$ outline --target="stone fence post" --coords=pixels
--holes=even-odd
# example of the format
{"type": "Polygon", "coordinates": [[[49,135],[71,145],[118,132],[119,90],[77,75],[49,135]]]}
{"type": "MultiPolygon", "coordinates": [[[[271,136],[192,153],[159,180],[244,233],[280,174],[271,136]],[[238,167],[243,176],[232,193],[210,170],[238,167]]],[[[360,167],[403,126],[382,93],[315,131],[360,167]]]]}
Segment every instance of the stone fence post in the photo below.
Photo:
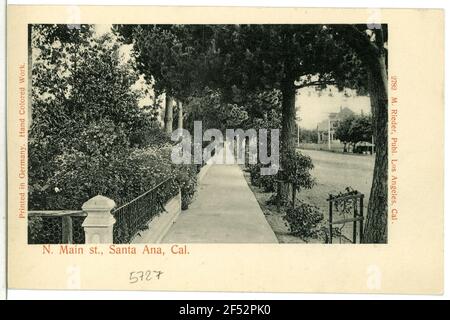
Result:
{"type": "Polygon", "coordinates": [[[114,200],[108,198],[100,195],[98,195],[83,203],[82,210],[88,214],[82,225],[85,232],[85,244],[94,243],[113,243],[113,226],[116,221],[110,211],[116,206],[114,200]]]}

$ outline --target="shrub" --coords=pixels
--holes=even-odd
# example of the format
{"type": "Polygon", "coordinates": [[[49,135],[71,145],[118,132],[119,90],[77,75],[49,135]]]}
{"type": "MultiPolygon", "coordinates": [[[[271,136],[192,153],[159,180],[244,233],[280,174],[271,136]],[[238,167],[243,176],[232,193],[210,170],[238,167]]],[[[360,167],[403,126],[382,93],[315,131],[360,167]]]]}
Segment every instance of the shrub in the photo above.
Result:
{"type": "Polygon", "coordinates": [[[266,202],[266,204],[271,205],[275,205],[281,207],[286,207],[291,204],[290,203],[289,199],[286,197],[279,197],[281,196],[277,193],[273,193],[266,202]]]}
{"type": "Polygon", "coordinates": [[[177,183],[180,188],[181,192],[181,199],[182,203],[181,204],[182,210],[186,210],[191,202],[194,196],[196,190],[197,184],[197,165],[190,165],[184,164],[182,165],[177,165],[177,183]]]}
{"type": "Polygon", "coordinates": [[[309,189],[314,186],[315,182],[310,172],[314,167],[311,158],[298,152],[292,151],[294,152],[288,152],[283,154],[284,158],[284,166],[283,175],[286,182],[291,184],[297,189],[301,188],[305,189],[309,189]]]}
{"type": "Polygon", "coordinates": [[[154,122],[150,122],[150,125],[146,128],[141,128],[140,130],[136,130],[130,134],[130,141],[132,145],[138,147],[142,148],[149,147],[155,147],[159,146],[160,147],[172,145],[174,144],[169,134],[159,128],[158,124],[154,122]]]}
{"type": "Polygon", "coordinates": [[[176,173],[173,168],[170,157],[171,150],[170,147],[149,147],[141,149],[137,149],[132,152],[130,156],[131,164],[136,168],[138,175],[133,174],[134,181],[130,181],[128,183],[138,187],[138,194],[142,193],[152,188],[166,179],[170,178],[175,179],[176,177],[176,173]]]}
{"type": "MultiPolygon", "coordinates": [[[[33,122],[29,132],[29,209],[38,210],[80,209],[83,203],[98,193],[115,200],[117,204],[122,204],[142,194],[168,178],[174,182],[168,187],[157,191],[165,200],[180,188],[183,193],[183,201],[185,208],[195,192],[196,182],[196,173],[190,166],[175,168],[170,159],[170,148],[173,144],[169,136],[158,127],[153,110],[138,105],[144,91],[133,87],[139,77],[131,63],[123,63],[120,59],[120,47],[113,36],[91,37],[92,33],[87,33],[75,43],[60,40],[57,47],[47,35],[55,26],[43,25],[33,31],[33,45],[40,49],[33,64],[32,80],[33,108],[33,122]],[[71,63],[75,58],[79,63],[71,63]]],[[[36,230],[42,230],[42,219],[36,218],[30,223],[31,237],[36,236],[36,230]]]]}
{"type": "MultiPolygon", "coordinates": [[[[298,152],[288,152],[283,155],[285,160],[284,163],[283,177],[287,183],[294,185],[297,189],[302,188],[309,189],[313,187],[315,182],[309,171],[314,168],[311,158],[298,152]]],[[[261,175],[260,171],[263,166],[260,162],[256,164],[252,164],[247,167],[250,174],[250,179],[252,184],[261,188],[266,192],[276,192],[278,175],[261,175]]]]}
{"type": "Polygon", "coordinates": [[[28,231],[29,243],[37,243],[37,239],[41,238],[39,237],[49,238],[50,234],[51,233],[47,231],[49,230],[44,230],[44,225],[42,217],[33,217],[28,219],[28,231]]]}
{"type": "Polygon", "coordinates": [[[262,164],[258,163],[256,164],[249,164],[248,166],[248,170],[250,174],[250,180],[252,185],[259,186],[259,182],[261,165],[262,164]]]}
{"type": "MultiPolygon", "coordinates": [[[[131,162],[137,173],[132,175],[133,180],[128,182],[129,188],[133,189],[136,196],[146,191],[166,179],[171,178],[174,182],[171,188],[163,192],[170,192],[171,195],[175,194],[179,187],[182,198],[182,209],[187,209],[195,193],[197,185],[197,169],[195,164],[173,164],[170,157],[171,153],[171,147],[167,145],[163,147],[148,147],[144,149],[136,149],[131,155],[131,162]]],[[[168,195],[163,195],[165,199],[168,195]]]]}
{"type": "Polygon", "coordinates": [[[30,159],[29,196],[30,209],[78,209],[84,201],[97,194],[103,194],[114,199],[121,198],[126,190],[123,185],[135,170],[132,165],[128,163],[127,157],[129,150],[124,130],[110,121],[105,119],[98,122],[92,122],[84,128],[73,128],[71,139],[65,138],[65,142],[55,146],[54,155],[48,159],[39,157],[39,152],[46,149],[39,138],[30,145],[29,155],[30,159]],[[51,169],[46,172],[42,169],[51,169]]]}
{"type": "Polygon", "coordinates": [[[260,171],[264,166],[260,163],[256,163],[258,164],[252,164],[248,166],[248,170],[250,174],[250,179],[252,184],[261,188],[266,192],[275,192],[276,188],[276,183],[277,176],[275,175],[261,175],[260,171]]]}
{"type": "Polygon", "coordinates": [[[132,149],[118,150],[113,148],[99,152],[93,155],[88,152],[74,149],[66,150],[60,155],[56,157],[57,170],[48,180],[44,187],[30,194],[30,208],[35,209],[79,209],[84,202],[97,194],[101,194],[115,200],[116,204],[123,203],[136,197],[167,179],[173,179],[172,186],[163,190],[158,190],[161,197],[166,199],[175,194],[180,187],[182,194],[182,204],[185,209],[192,199],[197,185],[197,175],[195,165],[173,165],[170,158],[171,147],[148,147],[141,149],[132,149]]]}
{"type": "Polygon", "coordinates": [[[144,132],[146,128],[151,128],[151,118],[147,112],[140,107],[138,101],[141,93],[131,88],[139,77],[130,63],[121,64],[118,43],[109,35],[91,38],[91,33],[80,34],[80,39],[76,44],[60,40],[60,48],[55,47],[52,39],[44,36],[54,28],[50,25],[43,25],[39,28],[33,28],[33,44],[40,49],[33,64],[32,80],[33,108],[33,121],[29,134],[29,209],[78,209],[84,201],[97,194],[102,194],[118,201],[137,195],[142,189],[149,187],[147,181],[142,182],[142,172],[131,156],[135,147],[143,147],[150,143],[143,138],[157,135],[144,132]],[[69,63],[76,58],[79,63],[69,63]]]}
{"type": "Polygon", "coordinates": [[[276,182],[277,176],[275,175],[261,175],[259,179],[260,187],[263,188],[264,192],[274,192],[276,191],[276,187],[277,181],[276,182]]]}
{"type": "Polygon", "coordinates": [[[318,207],[308,204],[304,202],[300,202],[295,208],[288,208],[284,217],[285,220],[290,229],[291,234],[299,237],[306,241],[311,238],[318,238],[322,231],[321,227],[321,223],[324,218],[318,207]]]}

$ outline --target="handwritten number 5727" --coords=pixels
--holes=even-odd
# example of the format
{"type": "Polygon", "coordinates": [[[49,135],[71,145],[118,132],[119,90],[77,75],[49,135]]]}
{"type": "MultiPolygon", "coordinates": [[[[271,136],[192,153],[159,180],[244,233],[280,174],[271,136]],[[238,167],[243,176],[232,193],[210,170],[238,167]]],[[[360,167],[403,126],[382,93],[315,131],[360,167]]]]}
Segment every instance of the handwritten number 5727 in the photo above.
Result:
{"type": "Polygon", "coordinates": [[[159,280],[163,272],[161,271],[145,270],[147,271],[136,271],[130,272],[129,276],[129,280],[130,284],[133,284],[138,282],[149,281],[153,279],[158,280],[159,280]]]}

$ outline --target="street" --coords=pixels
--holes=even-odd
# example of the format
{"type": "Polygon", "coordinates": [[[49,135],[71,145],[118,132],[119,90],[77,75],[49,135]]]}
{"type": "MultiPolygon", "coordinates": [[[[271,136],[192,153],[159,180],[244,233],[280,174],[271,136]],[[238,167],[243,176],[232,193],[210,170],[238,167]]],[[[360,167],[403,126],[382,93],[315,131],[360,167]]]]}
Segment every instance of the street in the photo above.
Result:
{"type": "Polygon", "coordinates": [[[323,185],[329,187],[329,193],[333,193],[343,191],[347,185],[365,194],[367,200],[369,196],[372,180],[374,161],[375,157],[368,155],[360,155],[336,153],[324,151],[308,150],[300,150],[300,152],[311,157],[314,165],[313,175],[317,180],[318,185],[323,185]]]}
{"type": "MultiPolygon", "coordinates": [[[[300,150],[303,154],[308,155],[312,158],[314,166],[312,174],[316,180],[316,184],[311,190],[301,190],[298,196],[300,199],[319,207],[324,214],[326,220],[328,220],[328,203],[326,200],[329,194],[335,194],[339,192],[345,192],[345,187],[350,187],[364,194],[364,215],[367,215],[367,205],[369,201],[375,156],[366,155],[360,155],[336,153],[324,151],[308,150],[300,150]]],[[[347,223],[341,230],[348,238],[351,238],[351,223],[347,223]]]]}
{"type": "MultiPolygon", "coordinates": [[[[374,163],[374,156],[336,153],[324,151],[310,150],[304,150],[296,149],[300,152],[311,157],[314,165],[314,169],[311,173],[316,180],[316,183],[312,189],[304,189],[297,193],[297,198],[309,204],[317,206],[324,216],[324,226],[327,225],[329,208],[329,204],[327,200],[330,193],[335,194],[339,192],[345,192],[345,188],[349,186],[361,192],[365,195],[364,202],[364,215],[366,215],[372,180],[372,174],[374,163]]],[[[250,180],[249,173],[246,173],[248,183],[251,187],[264,213],[267,220],[274,231],[280,243],[305,243],[304,240],[291,234],[284,218],[284,214],[280,213],[274,204],[268,204],[268,200],[273,196],[273,193],[264,192],[258,187],[251,185],[250,180]]],[[[334,235],[333,243],[348,243],[353,236],[352,223],[345,223],[347,224],[334,226],[348,239],[340,238],[334,235]]],[[[312,238],[307,241],[313,243],[323,243],[324,239],[314,239],[312,238]]],[[[341,211],[334,214],[335,220],[344,218],[341,211]]],[[[357,230],[357,242],[359,242],[359,227],[357,230]]]]}

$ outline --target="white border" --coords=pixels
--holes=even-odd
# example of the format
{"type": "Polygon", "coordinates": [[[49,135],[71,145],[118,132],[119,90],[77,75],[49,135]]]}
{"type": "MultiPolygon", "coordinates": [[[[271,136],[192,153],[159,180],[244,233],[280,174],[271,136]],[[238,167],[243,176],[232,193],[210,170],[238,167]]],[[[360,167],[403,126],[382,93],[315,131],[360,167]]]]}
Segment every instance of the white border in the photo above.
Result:
{"type": "MultiPolygon", "coordinates": [[[[80,291],[32,290],[8,290],[8,299],[131,299],[136,300],[145,299],[174,300],[185,299],[269,299],[280,300],[303,299],[307,300],[320,299],[359,299],[363,300],[374,299],[450,299],[450,277],[446,276],[445,281],[445,294],[441,296],[426,296],[418,295],[414,296],[369,294],[299,294],[257,293],[217,293],[195,292],[158,292],[80,291]]],[[[364,8],[368,7],[391,8],[445,8],[445,21],[448,20],[449,2],[444,0],[411,0],[405,1],[379,0],[375,1],[363,0],[343,0],[338,2],[330,0],[306,0],[302,1],[290,0],[271,1],[267,0],[203,0],[199,1],[179,0],[154,1],[150,0],[108,0],[77,0],[68,1],[60,0],[45,1],[31,0],[9,0],[8,4],[42,4],[105,5],[109,4],[120,5],[171,5],[194,6],[229,6],[304,7],[339,7],[364,8]]],[[[6,149],[5,130],[5,98],[3,98],[0,107],[0,164],[0,191],[6,190],[4,165],[6,149]]],[[[2,22],[0,37],[0,69],[1,97],[5,97],[5,59],[4,6],[0,10],[0,18],[2,22]]],[[[0,192],[0,212],[1,224],[0,228],[1,242],[4,242],[5,212],[5,192],[0,192]]],[[[450,146],[450,130],[446,125],[445,130],[445,159],[447,159],[450,146]]],[[[450,199],[450,192],[448,188],[450,180],[450,174],[445,169],[445,199],[450,199]]],[[[445,51],[447,54],[450,32],[448,23],[445,23],[445,51]]],[[[5,263],[1,264],[0,271],[1,278],[0,285],[4,289],[5,279],[4,275],[5,263]]],[[[450,247],[449,234],[445,232],[445,248],[450,247]]],[[[5,246],[2,246],[0,252],[0,262],[4,261],[5,246]]],[[[448,251],[445,255],[445,266],[450,266],[448,251]]],[[[449,67],[445,62],[445,79],[448,79],[449,67]]],[[[448,111],[445,115],[445,123],[448,124],[450,119],[448,111]]],[[[449,230],[449,221],[445,219],[445,231],[449,230]]],[[[448,85],[445,85],[445,96],[448,96],[448,85]]],[[[445,212],[448,217],[448,206],[446,201],[445,206],[445,212]]],[[[445,99],[446,110],[449,106],[447,99],[445,99]]],[[[5,291],[1,291],[0,298],[5,291]]]]}
{"type": "Polygon", "coordinates": [[[277,1],[269,0],[230,0],[226,1],[222,0],[168,0],[164,1],[148,0],[57,0],[7,0],[8,4],[28,4],[75,5],[159,5],[170,6],[174,5],[189,6],[240,6],[263,7],[333,7],[364,8],[368,7],[385,8],[439,8],[446,7],[446,1],[442,0],[430,0],[426,1],[420,0],[397,1],[393,4],[392,0],[380,0],[376,1],[366,0],[340,0],[339,2],[330,0],[305,0],[301,1],[295,0],[281,0],[277,1]]]}
{"type": "MultiPolygon", "coordinates": [[[[0,299],[3,300],[6,298],[6,80],[6,24],[2,23],[0,27],[0,97],[2,97],[0,101],[0,240],[1,245],[0,248],[0,299]]],[[[0,6],[0,20],[5,22],[6,16],[6,6],[0,6]]]]}

